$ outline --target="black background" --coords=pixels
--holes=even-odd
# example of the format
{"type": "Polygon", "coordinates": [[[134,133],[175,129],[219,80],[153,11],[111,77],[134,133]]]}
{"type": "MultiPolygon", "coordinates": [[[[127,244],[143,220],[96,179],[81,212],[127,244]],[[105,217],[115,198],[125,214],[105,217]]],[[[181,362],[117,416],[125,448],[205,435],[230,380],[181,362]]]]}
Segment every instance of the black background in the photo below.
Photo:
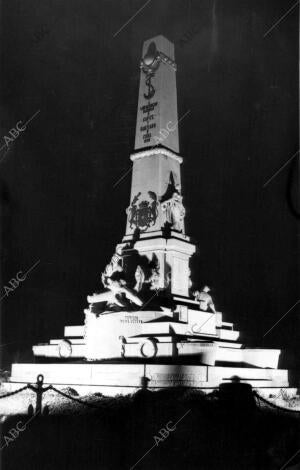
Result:
{"type": "Polygon", "coordinates": [[[253,335],[258,345],[293,346],[299,339],[299,315],[296,306],[264,339],[263,335],[298,301],[298,289],[296,193],[297,157],[292,161],[263,189],[263,184],[298,150],[298,7],[294,10],[264,38],[265,33],[294,4],[285,0],[208,1],[152,0],[119,33],[114,35],[145,3],[140,1],[61,0],[39,1],[2,1],[1,22],[1,146],[9,131],[20,119],[24,122],[40,109],[40,112],[10,147],[0,164],[2,296],[4,287],[20,270],[24,272],[40,260],[36,267],[19,287],[2,300],[2,344],[11,343],[1,347],[5,367],[12,361],[33,359],[29,348],[33,342],[62,337],[64,324],[82,324],[87,295],[99,287],[101,272],[124,234],[126,217],[125,210],[129,204],[130,174],[114,188],[114,184],[130,168],[129,154],[133,151],[141,48],[144,40],[162,33],[175,44],[179,117],[189,110],[189,114],[180,124],[180,152],[184,159],[182,170],[184,202],[187,209],[187,233],[198,241],[198,253],[191,264],[195,287],[206,281],[214,286],[216,308],[224,312],[224,321],[234,321],[239,328],[253,335]]]}

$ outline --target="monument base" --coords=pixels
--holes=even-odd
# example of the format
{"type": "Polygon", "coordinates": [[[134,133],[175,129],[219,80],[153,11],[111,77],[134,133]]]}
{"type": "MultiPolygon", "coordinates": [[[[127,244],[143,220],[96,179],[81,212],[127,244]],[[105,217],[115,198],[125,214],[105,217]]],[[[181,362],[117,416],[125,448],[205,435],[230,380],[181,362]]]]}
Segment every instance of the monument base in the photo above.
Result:
{"type": "Polygon", "coordinates": [[[177,302],[175,310],[163,307],[153,310],[145,310],[110,312],[96,315],[89,310],[85,310],[85,325],[65,326],[64,339],[54,339],[47,343],[33,346],[34,356],[43,357],[47,363],[23,364],[13,364],[10,387],[17,387],[29,382],[35,382],[38,374],[43,374],[45,384],[51,384],[59,388],[71,387],[81,394],[99,392],[105,395],[131,394],[142,388],[153,390],[178,387],[198,389],[206,393],[218,388],[221,384],[239,381],[260,390],[267,397],[281,388],[288,389],[294,396],[300,384],[300,375],[289,370],[290,365],[285,360],[284,352],[279,349],[248,348],[243,345],[240,332],[234,329],[234,324],[223,321],[221,312],[214,313],[197,310],[198,304],[189,298],[178,296],[173,298],[177,302]]]}
{"type": "Polygon", "coordinates": [[[13,363],[10,381],[6,385],[7,391],[12,391],[28,383],[35,383],[38,374],[42,374],[44,378],[44,386],[51,384],[60,389],[71,387],[81,395],[98,392],[108,396],[132,394],[142,388],[154,391],[168,388],[181,387],[200,390],[204,393],[208,393],[217,388],[223,383],[238,382],[249,384],[255,389],[259,389],[259,393],[267,397],[282,388],[289,390],[291,395],[295,395],[300,382],[300,375],[287,370],[264,369],[241,367],[226,367],[203,365],[175,364],[168,364],[130,363],[126,362],[118,363],[63,363],[42,363],[38,364],[30,363],[13,363]]]}
{"type": "Polygon", "coordinates": [[[214,366],[228,365],[276,369],[280,367],[285,367],[280,360],[283,352],[279,349],[253,348],[243,347],[239,330],[233,330],[233,323],[223,322],[221,312],[214,313],[195,310],[195,302],[181,298],[174,312],[165,307],[158,310],[141,310],[129,312],[118,312],[96,315],[87,310],[85,312],[85,325],[79,326],[70,326],[65,328],[64,339],[54,339],[47,343],[33,346],[34,356],[62,359],[85,359],[89,361],[100,361],[110,359],[138,360],[155,359],[162,361],[169,360],[214,366]],[[189,306],[183,304],[190,301],[189,306]]]}

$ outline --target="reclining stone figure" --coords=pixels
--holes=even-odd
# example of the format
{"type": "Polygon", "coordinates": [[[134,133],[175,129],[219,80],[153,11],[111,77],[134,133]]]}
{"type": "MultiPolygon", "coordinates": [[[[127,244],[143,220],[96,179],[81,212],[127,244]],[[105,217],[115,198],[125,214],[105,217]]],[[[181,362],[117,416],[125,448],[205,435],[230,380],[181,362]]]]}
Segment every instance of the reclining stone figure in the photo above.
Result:
{"type": "Polygon", "coordinates": [[[139,306],[141,306],[143,303],[137,295],[130,289],[126,287],[126,283],[124,280],[111,277],[106,279],[106,285],[109,290],[105,292],[97,294],[89,295],[87,296],[87,300],[89,304],[105,302],[110,306],[117,306],[122,308],[128,306],[128,300],[139,306]]]}
{"type": "Polygon", "coordinates": [[[106,303],[105,310],[112,311],[117,311],[124,308],[130,308],[132,303],[140,307],[143,303],[133,290],[127,287],[125,278],[125,274],[122,265],[122,255],[117,251],[112,257],[101,276],[101,280],[103,285],[107,290],[103,292],[87,296],[87,300],[89,304],[89,309],[85,309],[85,313],[91,312],[96,314],[104,309],[93,308],[93,304],[106,303]]]}

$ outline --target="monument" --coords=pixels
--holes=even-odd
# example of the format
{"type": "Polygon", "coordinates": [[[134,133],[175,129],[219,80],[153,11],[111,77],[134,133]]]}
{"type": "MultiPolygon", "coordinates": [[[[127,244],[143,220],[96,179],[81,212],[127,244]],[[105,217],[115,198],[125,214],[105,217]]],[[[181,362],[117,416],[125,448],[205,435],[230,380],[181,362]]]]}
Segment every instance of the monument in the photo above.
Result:
{"type": "Polygon", "coordinates": [[[274,388],[299,386],[299,379],[292,380],[288,369],[279,369],[282,353],[280,349],[246,348],[241,333],[217,311],[208,286],[192,286],[189,260],[195,252],[195,246],[185,231],[185,216],[184,198],[181,182],[181,164],[183,159],[179,154],[179,142],[176,79],[176,64],[173,44],[163,36],[158,36],[144,42],[140,64],[140,79],[134,151],[130,157],[133,164],[130,200],[126,213],[127,217],[125,233],[102,272],[100,291],[87,296],[87,307],[84,311],[84,324],[64,327],[64,337],[33,346],[35,364],[12,364],[11,387],[36,380],[37,374],[43,374],[45,383],[63,387],[70,384],[79,391],[99,390],[106,394],[127,393],[137,390],[146,379],[149,389],[155,389],[183,385],[208,391],[236,378],[266,392],[274,388]]]}

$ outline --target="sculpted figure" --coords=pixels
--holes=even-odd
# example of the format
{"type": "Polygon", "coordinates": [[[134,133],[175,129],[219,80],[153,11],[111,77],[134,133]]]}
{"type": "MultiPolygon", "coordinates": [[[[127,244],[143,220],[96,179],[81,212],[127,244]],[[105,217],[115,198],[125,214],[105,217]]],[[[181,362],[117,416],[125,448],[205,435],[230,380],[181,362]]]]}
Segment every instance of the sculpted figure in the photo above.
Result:
{"type": "Polygon", "coordinates": [[[189,289],[191,289],[193,284],[191,277],[191,270],[192,269],[188,268],[188,285],[189,289]]]}
{"type": "Polygon", "coordinates": [[[165,214],[166,220],[174,229],[182,232],[184,227],[183,225],[185,214],[185,209],[182,203],[183,198],[178,192],[174,192],[171,198],[161,203],[161,208],[165,214]]]}
{"type": "Polygon", "coordinates": [[[211,311],[216,314],[216,310],[211,296],[208,292],[210,292],[210,288],[208,286],[204,286],[201,291],[195,291],[193,294],[195,298],[195,300],[199,302],[199,309],[203,311],[211,311]]]}
{"type": "Polygon", "coordinates": [[[159,289],[159,281],[160,275],[159,277],[159,272],[157,269],[153,269],[152,272],[152,273],[148,281],[150,285],[150,290],[155,290],[159,289]]]}
{"type": "Polygon", "coordinates": [[[155,223],[158,214],[158,210],[159,202],[157,201],[157,197],[154,191],[148,191],[149,198],[151,199],[150,207],[151,209],[151,222],[155,223]]]}
{"type": "Polygon", "coordinates": [[[129,220],[130,228],[133,228],[134,225],[136,225],[136,223],[138,212],[138,201],[141,194],[141,192],[139,192],[133,199],[131,205],[126,209],[126,213],[129,217],[129,220]]]}
{"type": "Polygon", "coordinates": [[[156,267],[152,269],[151,275],[147,282],[150,284],[150,290],[158,290],[160,287],[160,278],[159,267],[156,267]]]}
{"type": "Polygon", "coordinates": [[[135,292],[127,287],[122,264],[122,255],[117,251],[112,257],[101,276],[102,284],[107,290],[101,293],[95,293],[86,297],[89,304],[89,309],[86,309],[85,313],[93,311],[93,304],[105,302],[109,306],[115,309],[115,307],[128,307],[129,301],[141,307],[142,302],[135,292]]]}
{"type": "Polygon", "coordinates": [[[106,266],[104,271],[101,276],[102,283],[104,287],[108,287],[107,280],[112,277],[114,273],[121,273],[123,272],[123,268],[121,264],[122,260],[122,257],[116,252],[112,257],[110,263],[106,266]]]}
{"type": "Polygon", "coordinates": [[[135,272],[135,277],[136,283],[134,287],[134,290],[138,292],[140,292],[142,288],[145,281],[145,275],[143,270],[140,265],[138,265],[135,272]]]}
{"type": "Polygon", "coordinates": [[[130,289],[126,286],[126,282],[121,279],[107,278],[106,285],[109,290],[105,292],[98,294],[88,295],[87,298],[88,303],[90,304],[102,302],[106,302],[110,305],[115,305],[121,307],[126,307],[128,304],[128,300],[139,306],[142,306],[142,302],[138,296],[130,289]]]}

